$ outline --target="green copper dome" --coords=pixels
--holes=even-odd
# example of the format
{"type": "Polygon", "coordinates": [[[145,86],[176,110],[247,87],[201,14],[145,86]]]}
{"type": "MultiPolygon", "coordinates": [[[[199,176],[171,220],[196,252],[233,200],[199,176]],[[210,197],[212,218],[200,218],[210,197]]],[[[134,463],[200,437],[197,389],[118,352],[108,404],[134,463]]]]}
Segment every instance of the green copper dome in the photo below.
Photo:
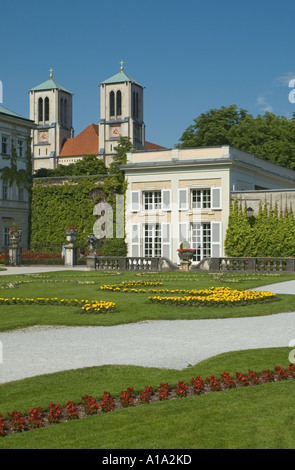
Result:
{"type": "Polygon", "coordinates": [[[70,92],[62,86],[57,83],[56,81],[51,78],[50,79],[35,87],[30,90],[31,91],[39,91],[56,89],[72,94],[71,92],[70,92]]]}

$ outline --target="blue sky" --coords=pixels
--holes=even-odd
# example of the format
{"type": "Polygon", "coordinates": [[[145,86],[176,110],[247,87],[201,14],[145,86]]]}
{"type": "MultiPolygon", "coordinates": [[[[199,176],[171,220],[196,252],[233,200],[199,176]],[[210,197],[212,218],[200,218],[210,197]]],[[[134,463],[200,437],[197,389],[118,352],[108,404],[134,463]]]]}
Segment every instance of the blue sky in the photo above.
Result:
{"type": "Polygon", "coordinates": [[[198,115],[211,109],[234,104],[247,110],[254,115],[268,111],[290,118],[295,110],[295,104],[289,102],[289,80],[295,77],[294,48],[295,26],[295,3],[291,0],[278,1],[274,0],[181,0],[151,0],[147,2],[135,0],[114,0],[110,1],[92,0],[52,0],[45,2],[33,0],[12,0],[1,3],[0,52],[0,79],[3,85],[3,106],[25,117],[29,117],[29,90],[49,78],[49,68],[53,68],[54,79],[74,94],[73,123],[76,135],[91,123],[98,123],[100,117],[99,98],[99,83],[120,71],[120,61],[124,60],[124,71],[144,87],[144,119],[146,126],[146,140],[171,148],[178,142],[183,132],[198,115]]]}

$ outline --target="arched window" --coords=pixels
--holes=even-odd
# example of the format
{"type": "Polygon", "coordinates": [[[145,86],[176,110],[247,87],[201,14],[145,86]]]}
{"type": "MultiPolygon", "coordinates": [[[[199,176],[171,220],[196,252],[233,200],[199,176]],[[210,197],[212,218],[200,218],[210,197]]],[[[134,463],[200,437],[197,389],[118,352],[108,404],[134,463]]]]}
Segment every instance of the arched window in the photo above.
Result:
{"type": "Polygon", "coordinates": [[[113,91],[111,91],[110,94],[110,116],[114,116],[115,112],[115,96],[113,91]]]}
{"type": "Polygon", "coordinates": [[[135,114],[135,92],[133,92],[132,107],[132,113],[134,118],[136,117],[135,114]]]}
{"type": "Polygon", "coordinates": [[[38,103],[38,121],[43,121],[43,99],[41,98],[39,98],[38,103]]]}
{"type": "Polygon", "coordinates": [[[117,100],[116,105],[117,112],[117,116],[120,115],[121,115],[122,111],[122,100],[121,91],[119,91],[121,90],[117,91],[117,97],[116,95],[117,100]]]}
{"type": "Polygon", "coordinates": [[[60,111],[59,109],[60,113],[59,112],[60,116],[60,123],[63,124],[64,114],[63,116],[64,110],[63,98],[61,98],[60,103],[60,111]]]}
{"type": "Polygon", "coordinates": [[[49,121],[49,99],[47,96],[45,99],[45,107],[44,105],[45,109],[44,113],[45,115],[45,121],[49,121]]]}
{"type": "Polygon", "coordinates": [[[138,119],[139,113],[139,104],[138,93],[136,93],[136,100],[135,111],[135,115],[136,119],[138,119]]]}
{"type": "Polygon", "coordinates": [[[64,125],[66,125],[67,119],[67,101],[65,98],[64,103],[64,125]]]}

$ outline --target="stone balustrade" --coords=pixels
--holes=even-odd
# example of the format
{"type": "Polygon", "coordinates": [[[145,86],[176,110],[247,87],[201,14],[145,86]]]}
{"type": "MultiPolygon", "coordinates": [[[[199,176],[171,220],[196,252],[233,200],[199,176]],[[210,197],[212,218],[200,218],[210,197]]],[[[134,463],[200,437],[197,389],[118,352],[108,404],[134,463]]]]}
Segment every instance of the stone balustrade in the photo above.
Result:
{"type": "Polygon", "coordinates": [[[222,257],[220,258],[208,258],[203,260],[193,268],[194,271],[211,272],[228,272],[275,273],[295,273],[295,258],[290,258],[270,257],[266,258],[258,257],[222,257]]]}
{"type": "Polygon", "coordinates": [[[103,270],[108,270],[131,271],[160,271],[162,265],[161,258],[135,257],[130,257],[100,256],[90,257],[86,257],[88,269],[103,270]]]}

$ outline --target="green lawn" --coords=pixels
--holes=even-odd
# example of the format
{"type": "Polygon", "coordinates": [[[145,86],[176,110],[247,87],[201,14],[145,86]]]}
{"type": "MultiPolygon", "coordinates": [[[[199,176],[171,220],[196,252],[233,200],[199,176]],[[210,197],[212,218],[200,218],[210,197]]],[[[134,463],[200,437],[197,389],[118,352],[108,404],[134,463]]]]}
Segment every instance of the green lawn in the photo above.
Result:
{"type": "MultiPolygon", "coordinates": [[[[293,405],[295,389],[295,380],[243,388],[145,405],[103,414],[24,433],[11,435],[0,439],[0,448],[6,449],[13,448],[48,448],[153,449],[244,448],[295,448],[295,409],[293,405]]],[[[261,372],[265,368],[272,368],[278,364],[287,368],[289,348],[274,348],[257,350],[226,353],[209,359],[182,371],[145,368],[126,366],[104,366],[52,374],[1,385],[1,405],[0,412],[4,415],[8,410],[17,409],[24,413],[32,406],[48,407],[49,401],[65,405],[67,399],[79,402],[85,393],[92,395],[100,399],[104,390],[109,391],[115,397],[129,386],[133,386],[139,392],[145,385],[152,385],[156,388],[162,380],[174,385],[179,379],[188,383],[192,376],[215,374],[217,378],[225,370],[232,374],[236,371],[247,372],[248,368],[261,372]]]]}
{"type": "Polygon", "coordinates": [[[279,300],[271,303],[238,307],[203,308],[187,307],[172,307],[168,305],[147,304],[148,297],[152,294],[147,289],[147,293],[131,293],[102,291],[99,286],[118,284],[123,281],[138,280],[164,283],[154,288],[177,289],[203,289],[215,286],[228,286],[235,289],[247,289],[295,278],[291,275],[227,274],[220,275],[203,273],[123,273],[117,274],[107,273],[66,271],[62,272],[35,275],[1,276],[0,281],[0,297],[7,298],[18,297],[22,298],[55,297],[60,299],[67,298],[113,301],[117,307],[117,311],[110,314],[93,315],[79,314],[76,307],[55,307],[44,305],[21,306],[17,305],[0,307],[0,331],[32,326],[37,324],[48,325],[63,325],[74,326],[93,325],[106,326],[151,320],[201,319],[267,315],[295,310],[295,301],[293,295],[280,295],[279,300]]]}
{"type": "MultiPolygon", "coordinates": [[[[0,438],[0,448],[48,448],[154,449],[241,448],[295,448],[295,409],[293,405],[295,388],[295,380],[208,394],[135,407],[0,438]]],[[[100,291],[100,286],[106,284],[117,284],[124,280],[152,280],[162,282],[165,289],[202,289],[214,286],[227,286],[237,289],[249,289],[295,278],[295,276],[277,275],[222,275],[191,273],[123,273],[119,274],[69,271],[36,275],[0,276],[0,297],[48,297],[109,300],[116,303],[119,311],[102,315],[87,315],[78,313],[76,307],[28,306],[0,306],[0,331],[15,329],[37,324],[64,325],[113,325],[146,320],[216,318],[271,314],[295,310],[294,296],[280,295],[280,300],[272,303],[239,307],[217,308],[186,308],[145,304],[149,293],[142,294],[100,291]]],[[[121,391],[132,385],[137,393],[149,384],[157,388],[161,382],[167,382],[174,386],[179,379],[189,384],[191,377],[214,375],[218,376],[225,371],[234,374],[236,370],[245,373],[249,368],[258,372],[276,366],[287,367],[290,348],[273,348],[226,353],[209,359],[180,371],[129,366],[104,366],[68,371],[31,378],[0,385],[0,412],[5,417],[7,412],[17,409],[25,415],[30,407],[42,406],[46,410],[50,401],[64,405],[68,399],[79,403],[84,394],[94,395],[100,401],[104,390],[108,391],[117,398],[121,391]]]]}

